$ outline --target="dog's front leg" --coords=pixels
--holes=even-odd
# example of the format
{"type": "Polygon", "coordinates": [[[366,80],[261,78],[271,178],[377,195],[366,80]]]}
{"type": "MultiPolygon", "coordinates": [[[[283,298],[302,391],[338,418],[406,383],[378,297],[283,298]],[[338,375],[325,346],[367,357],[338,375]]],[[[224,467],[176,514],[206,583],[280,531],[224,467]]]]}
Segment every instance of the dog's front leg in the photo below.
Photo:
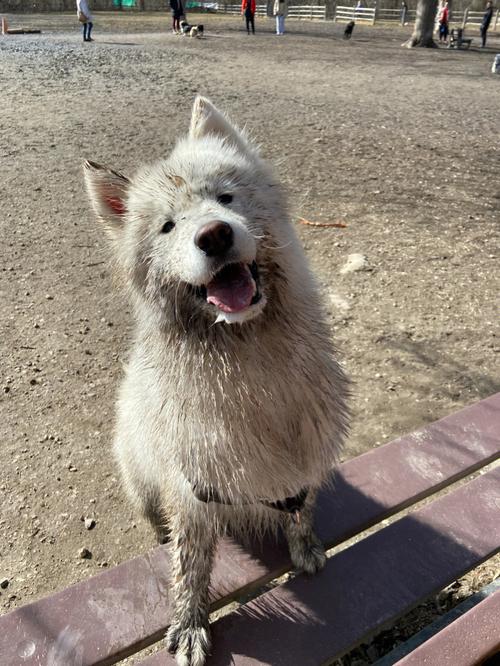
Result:
{"type": "Polygon", "coordinates": [[[314,532],[313,523],[314,506],[316,498],[316,492],[310,490],[303,508],[297,516],[285,515],[283,523],[283,528],[288,544],[291,560],[295,567],[308,573],[313,574],[322,569],[326,561],[326,557],[324,547],[314,532]]]}
{"type": "Polygon", "coordinates": [[[209,596],[208,591],[213,559],[216,543],[216,532],[207,513],[207,508],[205,504],[201,511],[180,511],[173,519],[170,525],[171,550],[172,554],[172,595],[171,599],[172,611],[172,621],[166,637],[168,650],[176,653],[176,661],[181,666],[202,666],[210,649],[210,636],[208,619],[209,611],[209,596]]]}

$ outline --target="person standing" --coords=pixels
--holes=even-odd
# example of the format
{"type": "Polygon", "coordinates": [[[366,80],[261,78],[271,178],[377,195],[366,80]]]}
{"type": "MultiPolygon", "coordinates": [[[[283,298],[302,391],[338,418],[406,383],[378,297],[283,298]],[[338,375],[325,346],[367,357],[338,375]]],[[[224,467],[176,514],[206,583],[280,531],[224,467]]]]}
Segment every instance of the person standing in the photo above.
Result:
{"type": "Polygon", "coordinates": [[[181,19],[185,18],[185,13],[184,9],[183,0],[170,0],[170,5],[172,17],[172,32],[175,34],[181,34],[180,23],[181,19]]]}
{"type": "Polygon", "coordinates": [[[93,26],[92,18],[93,18],[89,8],[87,0],[77,0],[76,4],[78,20],[82,23],[83,27],[83,42],[90,42],[94,40],[91,37],[91,33],[93,26]]]}
{"type": "Polygon", "coordinates": [[[446,0],[441,10],[439,18],[439,42],[443,41],[446,45],[449,31],[449,13],[448,0],[446,0]]]}
{"type": "Polygon", "coordinates": [[[480,27],[480,31],[482,42],[482,48],[485,48],[486,44],[487,34],[492,18],[493,14],[493,4],[491,0],[486,3],[486,8],[482,20],[480,27]]]}
{"type": "Polygon", "coordinates": [[[255,24],[254,20],[256,9],[256,0],[242,0],[241,12],[245,17],[247,34],[250,35],[250,27],[253,35],[255,33],[255,24]]]}
{"type": "Polygon", "coordinates": [[[401,19],[401,25],[406,25],[406,20],[408,12],[408,8],[407,4],[405,0],[402,0],[401,7],[401,15],[400,13],[401,19]]]}
{"type": "Polygon", "coordinates": [[[275,0],[274,4],[273,13],[276,18],[276,35],[283,35],[284,33],[285,19],[288,13],[288,0],[275,0]]]}

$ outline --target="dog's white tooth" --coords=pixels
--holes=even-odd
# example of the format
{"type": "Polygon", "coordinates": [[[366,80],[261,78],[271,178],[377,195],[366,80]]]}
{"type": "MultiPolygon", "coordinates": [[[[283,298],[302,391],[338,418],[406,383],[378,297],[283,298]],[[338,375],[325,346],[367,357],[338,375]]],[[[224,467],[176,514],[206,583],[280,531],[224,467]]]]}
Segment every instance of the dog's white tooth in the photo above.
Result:
{"type": "Polygon", "coordinates": [[[226,321],[225,315],[223,313],[219,313],[215,321],[215,324],[226,321]]]}

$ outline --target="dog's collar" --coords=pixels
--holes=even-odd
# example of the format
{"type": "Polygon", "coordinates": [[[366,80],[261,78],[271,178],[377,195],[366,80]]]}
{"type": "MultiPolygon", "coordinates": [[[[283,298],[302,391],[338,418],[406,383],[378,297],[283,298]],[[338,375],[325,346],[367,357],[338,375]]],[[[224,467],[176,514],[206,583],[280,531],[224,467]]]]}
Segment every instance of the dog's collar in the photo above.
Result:
{"type": "MultiPolygon", "coordinates": [[[[290,514],[295,522],[300,522],[300,512],[301,512],[308,494],[308,488],[303,488],[297,495],[280,500],[275,501],[259,500],[259,503],[269,508],[284,512],[290,514]]],[[[223,499],[215,488],[211,486],[204,488],[197,484],[191,483],[192,492],[197,499],[204,503],[214,503],[226,505],[232,505],[233,503],[226,499],[223,499]]]]}

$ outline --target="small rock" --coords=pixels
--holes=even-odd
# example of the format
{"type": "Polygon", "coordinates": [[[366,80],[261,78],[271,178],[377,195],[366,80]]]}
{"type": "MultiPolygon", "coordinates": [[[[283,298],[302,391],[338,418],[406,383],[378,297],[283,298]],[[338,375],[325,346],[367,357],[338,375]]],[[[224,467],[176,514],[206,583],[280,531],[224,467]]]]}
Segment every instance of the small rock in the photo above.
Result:
{"type": "Polygon", "coordinates": [[[344,274],[357,271],[367,270],[368,268],[367,260],[365,256],[361,254],[354,253],[347,256],[347,261],[341,269],[339,273],[344,274]]]}
{"type": "Polygon", "coordinates": [[[0,587],[1,589],[5,589],[8,587],[9,583],[10,582],[8,578],[3,578],[1,579],[0,580],[0,587]]]}
{"type": "Polygon", "coordinates": [[[92,554],[90,550],[85,547],[83,547],[78,551],[78,555],[80,559],[90,559],[92,558],[92,554]]]}
{"type": "Polygon", "coordinates": [[[84,523],[85,527],[87,530],[91,530],[95,527],[96,523],[96,522],[94,518],[85,518],[84,523]]]}

